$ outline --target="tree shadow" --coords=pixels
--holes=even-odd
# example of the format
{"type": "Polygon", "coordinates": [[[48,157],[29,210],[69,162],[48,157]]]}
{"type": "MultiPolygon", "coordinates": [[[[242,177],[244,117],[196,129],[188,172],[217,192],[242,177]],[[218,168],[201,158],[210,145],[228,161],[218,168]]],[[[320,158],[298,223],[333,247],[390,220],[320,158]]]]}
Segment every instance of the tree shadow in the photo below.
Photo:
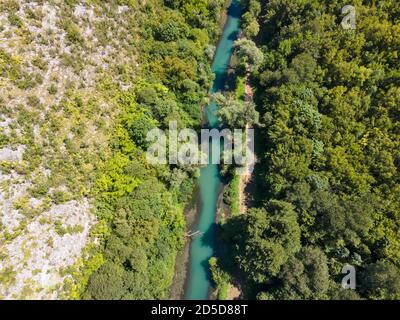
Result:
{"type": "MultiPolygon", "coordinates": [[[[214,249],[215,247],[216,240],[215,238],[218,226],[216,223],[212,223],[214,224],[211,224],[207,231],[205,231],[201,239],[201,243],[203,247],[204,246],[210,247],[214,249]]],[[[201,265],[205,272],[207,276],[207,279],[211,282],[212,280],[210,268],[209,263],[211,256],[206,259],[202,261],[201,260],[201,265]]]]}
{"type": "Polygon", "coordinates": [[[234,31],[230,33],[227,38],[229,39],[227,40],[235,41],[239,38],[238,37],[239,32],[238,31],[234,31]]]}
{"type": "Polygon", "coordinates": [[[229,8],[228,9],[228,15],[231,17],[236,18],[240,18],[242,14],[242,8],[238,0],[233,0],[229,8]]]}

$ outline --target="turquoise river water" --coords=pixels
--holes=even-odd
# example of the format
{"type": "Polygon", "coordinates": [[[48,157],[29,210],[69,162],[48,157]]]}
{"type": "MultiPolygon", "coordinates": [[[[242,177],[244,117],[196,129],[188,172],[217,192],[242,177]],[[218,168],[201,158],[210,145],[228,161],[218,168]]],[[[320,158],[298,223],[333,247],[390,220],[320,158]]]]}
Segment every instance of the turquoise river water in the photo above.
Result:
{"type": "MultiPolygon", "coordinates": [[[[202,235],[194,238],[191,243],[190,254],[190,266],[187,287],[185,294],[185,298],[189,300],[205,300],[208,298],[211,281],[208,261],[213,255],[215,243],[215,218],[217,203],[218,189],[222,182],[218,165],[210,164],[201,170],[201,174],[198,182],[199,188],[200,212],[196,226],[196,230],[202,231],[202,235]]],[[[217,47],[212,67],[215,77],[211,93],[215,93],[224,89],[227,71],[229,66],[230,59],[234,49],[234,42],[237,38],[239,32],[241,11],[238,0],[233,0],[228,10],[228,17],[221,38],[217,47]]],[[[218,107],[214,102],[205,109],[206,117],[211,128],[217,128],[219,123],[215,113],[218,107]]],[[[211,152],[220,152],[219,146],[215,144],[212,148],[211,152]]]]}

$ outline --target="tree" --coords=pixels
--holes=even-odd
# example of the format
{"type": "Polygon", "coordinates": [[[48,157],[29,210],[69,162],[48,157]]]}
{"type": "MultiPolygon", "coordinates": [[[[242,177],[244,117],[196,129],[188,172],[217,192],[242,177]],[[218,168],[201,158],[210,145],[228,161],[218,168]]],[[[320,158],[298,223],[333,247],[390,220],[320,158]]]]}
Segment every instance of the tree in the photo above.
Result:
{"type": "Polygon", "coordinates": [[[251,12],[247,12],[243,15],[242,20],[242,25],[243,31],[246,37],[249,38],[255,37],[258,33],[260,29],[260,27],[257,20],[252,14],[251,12]]]}
{"type": "Polygon", "coordinates": [[[217,103],[219,107],[217,113],[217,115],[220,121],[231,128],[245,128],[247,124],[250,126],[259,124],[259,113],[255,109],[255,104],[251,102],[244,102],[236,99],[231,96],[226,97],[220,93],[216,93],[214,98],[217,103]]]}
{"type": "Polygon", "coordinates": [[[257,20],[258,17],[261,12],[261,5],[259,1],[260,0],[254,0],[244,1],[242,0],[242,5],[247,7],[247,12],[244,13],[242,17],[242,28],[244,33],[247,38],[255,37],[258,33],[260,28],[259,24],[257,20]]]}
{"type": "Polygon", "coordinates": [[[319,191],[314,194],[314,199],[313,208],[316,212],[317,218],[317,228],[322,232],[326,232],[326,239],[341,239],[345,244],[356,248],[360,246],[361,239],[365,237],[372,226],[372,215],[374,208],[374,195],[366,195],[362,197],[355,197],[348,200],[344,200],[335,195],[330,192],[324,191],[319,191]]]}
{"type": "Polygon", "coordinates": [[[150,143],[146,140],[147,136],[147,133],[156,127],[157,122],[152,118],[145,112],[138,112],[130,114],[124,119],[125,125],[128,129],[129,135],[134,142],[135,142],[137,146],[141,147],[146,150],[150,143]]]}
{"type": "Polygon", "coordinates": [[[169,20],[167,21],[162,23],[157,27],[156,32],[156,39],[161,41],[168,42],[175,41],[180,38],[186,36],[187,32],[187,29],[184,24],[173,20],[169,20]]]}
{"type": "Polygon", "coordinates": [[[256,45],[253,41],[245,38],[241,38],[235,42],[236,51],[242,65],[248,70],[252,72],[257,71],[263,61],[264,56],[262,52],[256,45]]]}
{"type": "Polygon", "coordinates": [[[287,261],[289,257],[300,249],[300,230],[296,220],[297,216],[290,204],[279,201],[270,201],[265,208],[250,210],[247,215],[233,218],[229,221],[225,228],[231,245],[231,251],[240,268],[244,271],[250,281],[257,283],[263,283],[268,279],[278,274],[282,265],[287,261]]]}
{"type": "Polygon", "coordinates": [[[124,284],[123,280],[124,274],[124,270],[117,265],[111,262],[106,262],[99,270],[94,273],[90,279],[88,287],[88,292],[91,297],[89,298],[96,300],[117,300],[121,299],[124,293],[124,284]]]}
{"type": "Polygon", "coordinates": [[[338,285],[328,293],[331,300],[360,300],[362,299],[358,293],[354,290],[350,290],[344,289],[338,285]]]}
{"type": "Polygon", "coordinates": [[[392,263],[386,260],[381,260],[367,266],[367,267],[361,276],[361,291],[365,294],[372,299],[379,299],[400,300],[400,269],[392,263]]]}
{"type": "Polygon", "coordinates": [[[323,252],[319,248],[313,247],[303,247],[299,253],[289,259],[286,264],[284,264],[279,275],[280,280],[283,282],[283,286],[279,291],[278,298],[283,299],[326,299],[330,282],[327,262],[327,258],[323,252]]]}

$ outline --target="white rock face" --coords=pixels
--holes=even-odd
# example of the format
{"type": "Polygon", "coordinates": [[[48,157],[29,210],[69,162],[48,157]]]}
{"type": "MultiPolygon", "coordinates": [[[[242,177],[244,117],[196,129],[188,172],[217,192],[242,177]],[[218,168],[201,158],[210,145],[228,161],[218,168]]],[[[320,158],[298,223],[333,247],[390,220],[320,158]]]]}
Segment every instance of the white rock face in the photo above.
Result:
{"type": "Polygon", "coordinates": [[[17,162],[22,160],[23,150],[24,150],[24,146],[17,146],[19,147],[15,150],[8,148],[4,148],[0,149],[0,161],[6,161],[17,162]]]}
{"type": "MultiPolygon", "coordinates": [[[[93,217],[89,212],[89,204],[87,200],[81,202],[73,201],[60,205],[51,207],[51,209],[29,223],[22,234],[5,246],[5,251],[8,255],[9,259],[6,261],[0,261],[0,269],[13,268],[16,273],[15,282],[7,288],[2,288],[2,294],[5,299],[12,299],[22,291],[27,284],[31,288],[39,289],[44,288],[51,288],[63,283],[66,275],[59,274],[61,270],[73,264],[80,255],[82,250],[87,243],[89,230],[95,221],[93,217]],[[63,234],[54,229],[54,222],[58,222],[62,229],[66,229],[70,228],[70,233],[63,234]]],[[[57,299],[57,291],[49,292],[45,290],[40,290],[34,296],[35,299],[57,299]]]]}
{"type": "Polygon", "coordinates": [[[11,66],[22,74],[22,85],[6,73],[0,73],[0,200],[0,299],[54,299],[65,297],[63,289],[64,280],[72,276],[66,268],[75,265],[82,256],[83,248],[90,242],[89,231],[97,222],[91,207],[94,200],[87,198],[94,183],[94,168],[107,156],[108,137],[116,108],[97,92],[97,86],[106,76],[122,88],[131,88],[131,82],[124,83],[120,74],[111,72],[117,64],[136,66],[136,60],[129,47],[127,15],[131,9],[127,6],[105,7],[83,1],[78,5],[70,7],[62,0],[37,1],[23,0],[12,0],[20,6],[15,13],[24,26],[11,25],[8,11],[0,12],[0,57],[9,56],[15,65],[11,66]],[[75,43],[69,39],[65,22],[71,22],[83,43],[75,43]],[[82,106],[73,105],[75,96],[82,100],[82,106]],[[107,25],[107,31],[99,31],[98,25],[107,25]],[[86,110],[90,98],[93,114],[86,110]],[[78,130],[84,132],[79,136],[78,130]],[[65,145],[69,142],[70,149],[65,145]]]}

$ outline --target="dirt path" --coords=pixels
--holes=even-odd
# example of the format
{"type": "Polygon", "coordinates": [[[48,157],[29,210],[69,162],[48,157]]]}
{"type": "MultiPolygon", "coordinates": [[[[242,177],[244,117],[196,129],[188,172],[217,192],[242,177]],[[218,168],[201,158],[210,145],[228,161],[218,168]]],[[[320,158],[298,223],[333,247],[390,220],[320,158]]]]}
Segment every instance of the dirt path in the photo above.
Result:
{"type": "MultiPolygon", "coordinates": [[[[239,182],[239,198],[240,214],[242,214],[246,213],[247,209],[247,203],[246,188],[252,177],[252,172],[254,168],[254,164],[250,163],[246,163],[246,167],[245,165],[244,171],[240,177],[239,182]]],[[[247,133],[249,129],[249,126],[246,126],[246,136],[248,136],[247,133]]]]}
{"type": "Polygon", "coordinates": [[[237,300],[241,297],[242,293],[242,291],[237,287],[231,284],[230,283],[227,298],[227,300],[237,300]]]}
{"type": "MultiPolygon", "coordinates": [[[[239,187],[239,198],[240,210],[240,214],[246,213],[247,209],[247,204],[246,187],[250,182],[252,178],[252,173],[254,169],[254,163],[247,163],[244,169],[244,173],[240,176],[239,187]]],[[[245,99],[248,103],[253,101],[253,90],[249,83],[250,74],[247,72],[245,82],[245,92],[246,96],[245,99]]],[[[248,131],[250,128],[250,126],[246,124],[246,137],[248,137],[248,131]]]]}

